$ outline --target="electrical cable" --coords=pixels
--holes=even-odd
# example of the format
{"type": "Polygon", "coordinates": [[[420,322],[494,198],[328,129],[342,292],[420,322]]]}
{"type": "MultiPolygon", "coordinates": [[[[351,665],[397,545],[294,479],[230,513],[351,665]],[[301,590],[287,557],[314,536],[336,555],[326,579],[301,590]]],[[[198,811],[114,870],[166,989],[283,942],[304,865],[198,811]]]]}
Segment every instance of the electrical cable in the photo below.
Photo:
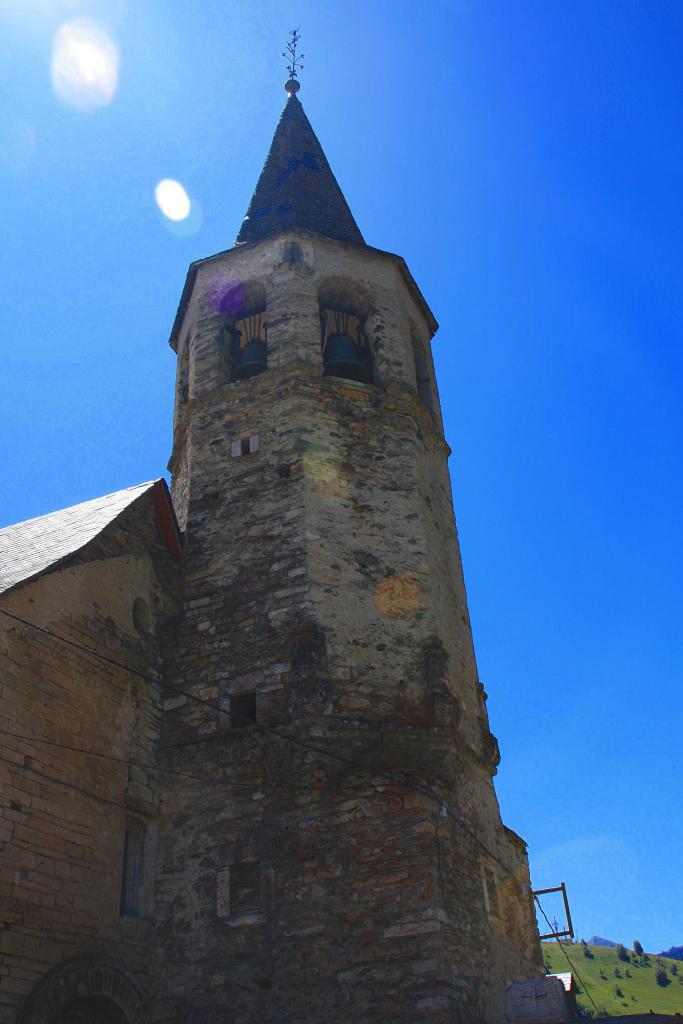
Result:
{"type": "Polygon", "coordinates": [[[4,756],[0,755],[0,761],[10,765],[17,771],[29,771],[33,774],[47,781],[75,791],[101,802],[124,809],[129,809],[125,803],[94,793],[75,784],[61,780],[42,772],[31,765],[19,765],[4,756]]]}
{"type": "MultiPolygon", "coordinates": [[[[102,803],[117,807],[126,811],[135,811],[135,807],[131,807],[131,805],[114,799],[105,797],[77,785],[44,773],[32,765],[20,765],[8,758],[0,755],[0,761],[10,765],[11,769],[18,771],[28,771],[42,779],[79,793],[102,803]]],[[[278,833],[300,834],[303,826],[300,822],[295,828],[290,828],[279,826],[278,833]]]]}
{"type": "MultiPolygon", "coordinates": [[[[218,702],[208,701],[165,681],[150,675],[98,652],[93,649],[63,636],[0,607],[0,613],[23,625],[36,630],[73,648],[89,655],[107,664],[125,671],[147,682],[171,691],[218,712],[222,711],[218,702]]],[[[336,753],[319,748],[267,726],[257,722],[247,716],[230,712],[236,717],[260,730],[315,753],[321,754],[353,767],[353,762],[336,753]]]]}
{"type": "MultiPolygon", "coordinates": [[[[454,814],[450,806],[430,786],[422,787],[411,781],[404,781],[394,773],[378,771],[371,771],[368,767],[334,752],[320,748],[257,722],[247,716],[236,713],[235,717],[240,718],[262,732],[300,747],[311,753],[319,754],[337,761],[363,774],[371,774],[376,778],[384,778],[395,784],[401,785],[433,800],[437,803],[439,815],[444,807],[449,817],[510,877],[517,880],[517,875],[494,853],[488,848],[460,815],[454,814]]],[[[208,701],[182,689],[100,653],[91,648],[65,637],[0,607],[0,613],[12,620],[37,631],[116,668],[121,669],[146,681],[175,693],[216,711],[222,710],[217,702],[208,701]]]]}
{"type": "Polygon", "coordinates": [[[167,768],[163,768],[158,765],[137,760],[133,758],[125,758],[38,737],[34,737],[6,730],[0,728],[0,736],[23,740],[28,742],[46,745],[122,764],[130,765],[190,779],[205,784],[212,784],[230,788],[242,788],[252,790],[270,789],[303,792],[331,790],[342,792],[353,787],[333,786],[321,786],[314,784],[296,786],[273,783],[249,783],[207,778],[202,776],[167,768]]]}
{"type": "MultiPolygon", "coordinates": [[[[558,936],[555,936],[556,940],[569,964],[576,977],[592,1004],[599,1016],[601,1012],[588,990],[589,986],[584,982],[575,966],[571,960],[558,936]]],[[[538,897],[534,893],[533,897],[551,931],[553,930],[552,926],[542,906],[538,897]]]]}
{"type": "MultiPolygon", "coordinates": [[[[255,722],[246,715],[234,715],[265,733],[294,744],[310,752],[331,758],[357,771],[379,778],[384,777],[392,782],[431,798],[437,805],[436,837],[439,868],[443,887],[443,876],[440,839],[438,835],[439,821],[444,808],[449,816],[509,877],[518,877],[479,838],[459,815],[455,815],[444,799],[429,786],[424,787],[398,778],[393,773],[373,772],[367,767],[336,753],[313,746],[281,732],[255,722]]],[[[173,769],[167,769],[131,758],[122,758],[41,738],[0,730],[0,734],[33,743],[39,743],[130,766],[136,766],[197,781],[205,785],[212,782],[221,787],[256,790],[322,791],[329,789],[341,792],[347,787],[299,787],[265,783],[261,785],[209,779],[173,769]]],[[[153,684],[164,688],[217,711],[221,710],[220,705],[206,700],[131,667],[1,608],[0,613],[11,619],[108,664],[153,684]]],[[[9,759],[0,755],[0,759],[18,770],[27,770],[39,777],[107,804],[127,810],[126,804],[89,791],[75,784],[58,779],[28,765],[17,765],[9,759]]],[[[555,937],[570,967],[597,1013],[601,1012],[561,941],[555,937]]],[[[552,926],[538,898],[535,894],[534,899],[551,931],[552,926]]],[[[282,831],[299,831],[288,829],[282,831]]]]}

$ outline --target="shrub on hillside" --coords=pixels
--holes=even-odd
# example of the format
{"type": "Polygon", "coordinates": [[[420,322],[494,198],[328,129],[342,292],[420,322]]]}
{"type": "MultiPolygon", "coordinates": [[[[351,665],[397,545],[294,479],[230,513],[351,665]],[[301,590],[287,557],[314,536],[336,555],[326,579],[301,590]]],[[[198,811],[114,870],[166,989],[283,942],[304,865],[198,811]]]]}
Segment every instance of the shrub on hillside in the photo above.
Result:
{"type": "Polygon", "coordinates": [[[621,988],[617,985],[614,989],[614,992],[617,997],[622,998],[623,996],[623,992],[621,988]]]}
{"type": "Polygon", "coordinates": [[[670,966],[669,970],[672,975],[677,975],[678,973],[678,969],[676,964],[672,963],[670,966]]]}
{"type": "Polygon", "coordinates": [[[657,966],[654,969],[654,979],[657,985],[666,986],[669,982],[669,980],[666,971],[663,967],[657,966]]]}
{"type": "Polygon", "coordinates": [[[620,967],[616,966],[613,971],[615,977],[621,977],[621,973],[619,968],[620,967]]]}
{"type": "Polygon", "coordinates": [[[628,953],[623,945],[620,943],[616,945],[615,951],[617,958],[625,962],[629,962],[630,958],[628,953]]]}
{"type": "Polygon", "coordinates": [[[636,938],[633,941],[633,952],[642,957],[643,953],[643,948],[640,942],[636,938]]]}

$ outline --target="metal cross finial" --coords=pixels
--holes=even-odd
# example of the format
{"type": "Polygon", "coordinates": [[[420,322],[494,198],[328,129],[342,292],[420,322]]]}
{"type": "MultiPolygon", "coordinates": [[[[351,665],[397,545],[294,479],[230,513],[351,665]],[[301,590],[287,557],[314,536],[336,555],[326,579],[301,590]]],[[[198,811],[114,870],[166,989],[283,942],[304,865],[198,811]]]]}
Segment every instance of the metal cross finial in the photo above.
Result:
{"type": "Polygon", "coordinates": [[[290,33],[290,38],[287,44],[286,50],[281,55],[289,60],[287,67],[289,74],[289,78],[285,85],[286,91],[291,94],[295,93],[300,89],[300,84],[297,80],[298,76],[298,71],[303,70],[304,66],[302,62],[304,58],[303,54],[297,55],[297,45],[300,39],[300,34],[298,29],[293,29],[290,33]]]}

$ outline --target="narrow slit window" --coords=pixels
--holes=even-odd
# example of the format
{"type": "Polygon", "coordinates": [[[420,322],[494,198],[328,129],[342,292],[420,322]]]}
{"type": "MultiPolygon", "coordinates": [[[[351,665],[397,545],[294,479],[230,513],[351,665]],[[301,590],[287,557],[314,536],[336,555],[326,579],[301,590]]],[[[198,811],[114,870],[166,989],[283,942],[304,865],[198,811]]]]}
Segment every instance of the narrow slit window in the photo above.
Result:
{"type": "Polygon", "coordinates": [[[138,918],[143,916],[144,910],[144,860],[146,829],[143,823],[134,820],[128,819],[125,826],[120,911],[121,916],[138,918]]]}
{"type": "Polygon", "coordinates": [[[235,729],[242,728],[253,725],[257,723],[257,703],[255,690],[232,695],[230,696],[230,728],[235,729]]]}

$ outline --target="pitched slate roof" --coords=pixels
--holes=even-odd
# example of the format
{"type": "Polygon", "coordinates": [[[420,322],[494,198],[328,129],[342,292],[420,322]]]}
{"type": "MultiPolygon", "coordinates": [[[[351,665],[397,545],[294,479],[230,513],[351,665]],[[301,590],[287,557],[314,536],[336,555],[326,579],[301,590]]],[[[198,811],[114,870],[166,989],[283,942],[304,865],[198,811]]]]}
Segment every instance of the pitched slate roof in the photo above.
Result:
{"type": "Polygon", "coordinates": [[[164,481],[151,481],[0,529],[0,594],[21,583],[25,583],[57,565],[89,543],[126,509],[142,495],[158,487],[164,481]]]}
{"type": "Polygon", "coordinates": [[[300,102],[292,93],[286,103],[274,135],[270,150],[241,228],[237,237],[237,244],[257,241],[293,228],[299,228],[351,243],[364,244],[364,240],[300,102]]]}

